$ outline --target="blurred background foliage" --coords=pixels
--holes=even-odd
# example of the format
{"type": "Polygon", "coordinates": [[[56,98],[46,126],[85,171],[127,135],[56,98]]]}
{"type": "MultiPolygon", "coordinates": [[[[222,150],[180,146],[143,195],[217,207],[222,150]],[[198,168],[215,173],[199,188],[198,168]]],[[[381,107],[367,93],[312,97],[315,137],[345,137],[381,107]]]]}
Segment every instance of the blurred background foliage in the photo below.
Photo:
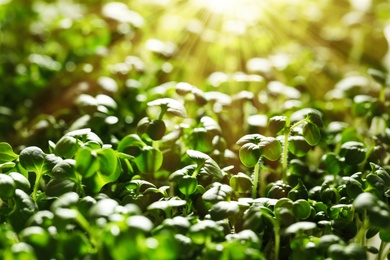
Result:
{"type": "MultiPolygon", "coordinates": [[[[338,93],[357,85],[359,93],[376,91],[376,86],[366,72],[369,67],[386,72],[390,66],[390,2],[386,0],[309,0],[277,1],[233,0],[139,0],[117,1],[33,0],[0,0],[0,140],[9,142],[13,145],[40,145],[48,140],[58,140],[66,130],[86,126],[96,126],[95,131],[111,138],[119,138],[132,131],[146,112],[146,102],[158,97],[174,95],[169,92],[174,82],[186,82],[205,92],[217,91],[232,96],[243,91],[248,91],[254,94],[258,103],[255,111],[248,114],[270,113],[292,98],[334,114],[344,111],[333,100],[347,97],[338,93]],[[303,94],[286,93],[282,86],[290,86],[303,94]]],[[[239,119],[243,113],[234,112],[239,119]]]]}

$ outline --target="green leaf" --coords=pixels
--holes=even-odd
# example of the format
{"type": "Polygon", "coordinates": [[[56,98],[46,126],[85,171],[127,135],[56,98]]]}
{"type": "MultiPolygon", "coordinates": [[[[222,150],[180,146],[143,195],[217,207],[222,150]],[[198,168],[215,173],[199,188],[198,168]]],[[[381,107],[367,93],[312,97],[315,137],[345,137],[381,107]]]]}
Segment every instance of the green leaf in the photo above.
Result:
{"type": "Polygon", "coordinates": [[[208,153],[206,152],[210,152],[214,149],[213,142],[213,138],[216,136],[212,134],[213,133],[207,131],[204,127],[197,127],[192,130],[190,138],[193,144],[193,148],[201,152],[208,153]]]}
{"type": "Polygon", "coordinates": [[[282,151],[282,147],[280,143],[276,138],[270,137],[265,137],[260,141],[259,145],[261,156],[262,156],[271,161],[275,161],[278,160],[281,156],[282,151]]]}
{"type": "Polygon", "coordinates": [[[322,119],[321,114],[318,110],[312,109],[310,109],[306,117],[306,120],[318,127],[322,127],[323,126],[323,122],[322,119]]]}
{"type": "Polygon", "coordinates": [[[350,243],[345,247],[344,252],[347,260],[348,259],[359,259],[364,260],[362,259],[367,259],[367,253],[365,247],[362,246],[362,245],[355,243],[350,243]]]}
{"type": "Polygon", "coordinates": [[[379,236],[382,241],[385,242],[389,243],[390,241],[390,230],[388,229],[381,229],[379,232],[379,236]]]}
{"type": "Polygon", "coordinates": [[[250,192],[253,184],[251,178],[247,175],[243,173],[239,172],[238,174],[232,176],[229,181],[230,185],[235,192],[242,193],[250,192]]]}
{"type": "Polygon", "coordinates": [[[289,139],[288,146],[288,150],[293,154],[299,157],[305,156],[311,149],[312,148],[306,141],[302,136],[290,136],[289,139]]]}
{"type": "Polygon", "coordinates": [[[97,160],[99,167],[96,173],[91,176],[87,178],[83,178],[83,182],[86,186],[87,190],[93,193],[99,192],[103,186],[109,183],[115,182],[119,177],[122,171],[121,165],[119,160],[116,156],[116,154],[113,149],[109,148],[103,148],[97,152],[97,160]]]}
{"type": "Polygon", "coordinates": [[[219,180],[223,179],[223,175],[222,171],[217,163],[208,155],[204,153],[198,151],[192,150],[187,150],[187,155],[193,160],[197,163],[198,167],[200,167],[200,173],[206,175],[210,175],[219,180]]]}
{"type": "Polygon", "coordinates": [[[330,217],[332,220],[339,219],[344,219],[349,220],[353,218],[354,211],[352,209],[352,205],[350,204],[335,204],[337,205],[333,205],[330,209],[330,217]]]}
{"type": "Polygon", "coordinates": [[[158,230],[158,231],[166,229],[168,230],[172,230],[176,233],[180,234],[187,233],[187,232],[191,225],[190,221],[186,218],[181,216],[175,216],[177,217],[166,219],[164,219],[164,220],[160,226],[155,229],[158,230]]]}
{"type": "Polygon", "coordinates": [[[296,186],[288,192],[288,198],[294,201],[301,199],[307,200],[309,195],[306,187],[302,181],[300,180],[302,179],[298,179],[298,182],[296,186]]]}
{"type": "Polygon", "coordinates": [[[11,172],[8,174],[14,181],[16,189],[20,189],[27,193],[30,191],[31,185],[29,181],[25,176],[20,173],[16,172],[11,172]]]}
{"type": "Polygon", "coordinates": [[[181,169],[177,170],[171,174],[170,173],[169,180],[171,182],[173,182],[178,181],[186,175],[192,175],[195,170],[197,167],[196,163],[191,165],[188,165],[184,167],[181,169]]]}
{"type": "Polygon", "coordinates": [[[142,188],[141,187],[145,186],[149,188],[156,188],[156,186],[152,183],[145,180],[139,179],[141,180],[131,180],[130,182],[126,183],[126,189],[130,190],[130,191],[134,190],[138,190],[142,188]]]}
{"type": "Polygon", "coordinates": [[[165,135],[166,129],[166,127],[164,122],[165,121],[157,119],[159,120],[154,120],[148,125],[147,130],[146,132],[151,139],[155,141],[158,140],[163,139],[161,138],[165,135]]]}
{"type": "Polygon", "coordinates": [[[314,222],[300,221],[302,222],[298,222],[291,225],[286,229],[286,233],[289,234],[295,234],[300,232],[305,231],[311,230],[316,228],[317,226],[314,222]]]}
{"type": "Polygon", "coordinates": [[[20,232],[26,225],[27,221],[34,213],[37,209],[37,207],[35,203],[31,197],[23,191],[19,189],[16,189],[15,192],[14,199],[15,205],[14,209],[10,214],[8,217],[8,220],[11,225],[16,232],[20,232]]]}
{"type": "Polygon", "coordinates": [[[346,179],[346,189],[347,193],[350,198],[355,198],[360,194],[363,192],[362,185],[359,181],[353,178],[349,177],[345,177],[344,180],[346,179]]]}
{"type": "Polygon", "coordinates": [[[19,242],[12,245],[11,250],[12,254],[15,259],[32,259],[36,257],[33,247],[28,244],[24,242],[19,242]]]}
{"type": "Polygon", "coordinates": [[[74,231],[69,234],[62,234],[63,236],[61,240],[62,247],[61,248],[62,253],[63,252],[65,260],[66,259],[76,259],[89,254],[89,253],[93,252],[93,249],[91,244],[89,240],[85,234],[79,231],[74,231]]]}
{"type": "Polygon", "coordinates": [[[330,246],[334,244],[338,244],[343,241],[341,239],[341,238],[333,234],[326,234],[321,236],[318,242],[318,248],[323,251],[326,251],[330,246]]]}
{"type": "Polygon", "coordinates": [[[260,142],[264,137],[263,135],[257,134],[247,134],[239,139],[236,143],[236,144],[241,146],[247,143],[259,144],[260,142]]]}
{"type": "Polygon", "coordinates": [[[160,150],[150,146],[144,146],[142,149],[141,154],[134,159],[134,161],[136,164],[141,173],[145,174],[152,173],[156,172],[161,167],[163,160],[163,156],[160,150]]]}
{"type": "Polygon", "coordinates": [[[180,191],[183,195],[188,196],[194,193],[197,189],[198,182],[196,178],[188,175],[184,175],[178,182],[178,187],[180,191]]]}
{"type": "Polygon", "coordinates": [[[27,224],[29,225],[27,226],[39,226],[47,229],[49,227],[53,225],[54,214],[51,211],[47,210],[40,210],[42,211],[38,211],[30,217],[27,224]]]}
{"type": "Polygon", "coordinates": [[[100,173],[105,176],[106,179],[110,181],[114,181],[116,180],[118,176],[114,175],[118,172],[117,168],[119,167],[119,162],[115,152],[112,148],[106,148],[97,151],[97,158],[99,162],[99,173],[100,173]]]}
{"type": "Polygon", "coordinates": [[[187,113],[185,108],[183,105],[183,104],[176,100],[171,98],[161,98],[147,103],[148,106],[159,106],[163,108],[163,110],[165,106],[168,112],[174,115],[181,117],[187,117],[187,113]]]}
{"type": "Polygon", "coordinates": [[[186,152],[188,156],[198,164],[202,165],[206,161],[211,158],[206,154],[195,150],[187,150],[186,152]]]}
{"type": "Polygon", "coordinates": [[[292,200],[288,198],[282,198],[278,200],[275,205],[274,208],[275,215],[277,215],[280,210],[286,209],[290,211],[290,210],[292,211],[294,205],[292,200]]]}
{"type": "Polygon", "coordinates": [[[66,133],[66,135],[74,137],[78,137],[87,136],[91,131],[91,129],[89,128],[82,128],[84,129],[79,129],[66,133]]]}
{"type": "Polygon", "coordinates": [[[5,172],[15,167],[16,165],[16,163],[12,162],[7,162],[5,163],[1,163],[0,166],[0,172],[5,172]]]}
{"type": "Polygon", "coordinates": [[[341,170],[340,160],[337,154],[330,152],[323,156],[323,161],[325,162],[325,166],[328,172],[332,174],[338,174],[341,170]]]}
{"type": "Polygon", "coordinates": [[[318,127],[322,127],[323,123],[322,124],[321,114],[319,111],[311,108],[303,108],[293,113],[290,117],[290,121],[293,123],[303,120],[314,124],[318,126],[318,127]]]}
{"type": "Polygon", "coordinates": [[[273,135],[275,135],[283,129],[286,125],[286,116],[275,116],[269,119],[269,126],[268,126],[273,135]]]}
{"type": "Polygon", "coordinates": [[[226,201],[230,200],[230,198],[233,192],[233,189],[228,185],[215,182],[210,189],[207,190],[202,196],[203,200],[208,202],[215,203],[221,201],[226,201]]]}
{"type": "Polygon", "coordinates": [[[165,211],[168,209],[177,207],[181,207],[185,205],[186,205],[187,202],[185,200],[181,200],[171,199],[172,200],[162,201],[158,201],[154,202],[147,207],[147,210],[151,211],[152,210],[161,210],[165,211]]]}
{"type": "Polygon", "coordinates": [[[52,171],[53,167],[62,161],[63,159],[53,154],[47,154],[45,157],[45,158],[41,174],[46,174],[52,176],[52,171]]]}
{"type": "Polygon", "coordinates": [[[76,183],[73,181],[69,179],[57,178],[53,178],[47,183],[46,187],[45,192],[47,196],[56,197],[57,197],[68,192],[74,191],[76,187],[76,183]]]}
{"type": "Polygon", "coordinates": [[[240,243],[250,244],[253,248],[259,247],[261,242],[258,236],[254,231],[247,229],[234,234],[230,234],[226,236],[226,240],[228,241],[235,240],[240,241],[240,243]]]}
{"type": "Polygon", "coordinates": [[[153,228],[153,224],[149,219],[144,216],[131,216],[126,219],[126,224],[131,230],[135,230],[139,231],[143,233],[149,233],[151,232],[153,228]]]}
{"type": "Polygon", "coordinates": [[[112,110],[116,110],[117,108],[117,104],[115,100],[111,97],[107,95],[103,94],[98,94],[95,98],[98,106],[99,105],[100,105],[112,110]]]}
{"type": "Polygon", "coordinates": [[[375,236],[379,233],[380,229],[381,228],[375,227],[369,227],[366,233],[366,238],[369,239],[375,236]]]}
{"type": "Polygon", "coordinates": [[[377,190],[381,193],[382,193],[386,190],[384,189],[389,187],[386,187],[385,183],[382,178],[381,179],[378,175],[370,173],[366,177],[366,182],[368,185],[368,186],[373,188],[377,190]]]}
{"type": "Polygon", "coordinates": [[[76,180],[76,176],[75,169],[76,161],[72,159],[66,159],[61,161],[54,166],[52,170],[53,176],[56,178],[67,178],[71,179],[76,180]]]}
{"type": "Polygon", "coordinates": [[[203,116],[200,120],[200,122],[204,129],[206,129],[207,132],[213,133],[213,135],[220,135],[222,131],[221,128],[217,122],[212,118],[208,116],[203,116]]]}
{"type": "Polygon", "coordinates": [[[209,211],[210,214],[212,219],[216,221],[238,215],[239,211],[239,207],[237,202],[231,201],[230,202],[224,201],[220,201],[213,205],[209,211]]]}
{"type": "Polygon", "coordinates": [[[282,151],[282,147],[280,143],[276,138],[272,137],[267,137],[257,134],[249,134],[251,135],[246,135],[238,140],[237,144],[242,146],[239,151],[239,156],[242,163],[247,167],[252,167],[256,165],[261,157],[261,156],[269,160],[274,161],[278,160],[280,158],[282,151]]]}
{"type": "Polygon", "coordinates": [[[4,200],[5,201],[14,197],[16,187],[14,179],[8,175],[0,173],[0,199],[4,200]]]}
{"type": "Polygon", "coordinates": [[[75,166],[76,171],[81,174],[84,178],[88,178],[94,175],[98,171],[99,167],[99,162],[97,158],[97,153],[89,148],[81,148],[76,155],[75,158],[76,163],[75,166]]]}
{"type": "Polygon", "coordinates": [[[311,214],[311,207],[308,201],[303,199],[299,199],[299,200],[294,201],[293,206],[293,212],[295,216],[299,219],[304,219],[308,218],[311,214]]]}
{"type": "Polygon", "coordinates": [[[253,167],[257,164],[259,160],[261,155],[260,148],[257,144],[250,143],[246,143],[240,148],[239,152],[239,156],[242,163],[247,167],[253,167]]]}
{"type": "Polygon", "coordinates": [[[107,218],[115,212],[115,210],[119,205],[117,201],[113,199],[110,199],[106,198],[108,199],[103,199],[96,202],[90,209],[88,213],[88,216],[91,218],[96,219],[101,217],[105,217],[107,218]]]}
{"type": "Polygon", "coordinates": [[[56,144],[55,148],[54,149],[54,154],[68,159],[73,157],[76,153],[80,147],[80,145],[78,141],[75,137],[68,134],[68,135],[63,136],[56,144]]]}
{"type": "Polygon", "coordinates": [[[186,82],[178,82],[175,87],[175,90],[177,94],[184,96],[192,92],[192,89],[195,87],[190,84],[186,82]]]}
{"type": "Polygon", "coordinates": [[[76,192],[68,192],[64,194],[63,194],[57,198],[57,200],[52,203],[50,209],[53,213],[56,209],[61,208],[70,208],[75,205],[76,205],[80,197],[79,196],[76,192]]]}
{"type": "Polygon", "coordinates": [[[31,146],[26,148],[22,150],[19,156],[19,160],[21,164],[26,170],[34,172],[40,175],[43,169],[46,155],[45,154],[40,148],[35,146],[31,146]]]}
{"type": "Polygon", "coordinates": [[[303,127],[302,132],[304,138],[308,144],[312,146],[316,145],[320,142],[321,138],[320,130],[318,126],[312,123],[305,123],[303,127]]]}
{"type": "Polygon", "coordinates": [[[51,235],[46,230],[41,227],[37,226],[31,226],[33,227],[28,227],[21,231],[19,235],[21,241],[25,242],[33,246],[34,247],[41,249],[47,247],[49,244],[51,239],[51,235]]]}
{"type": "Polygon", "coordinates": [[[343,144],[342,144],[340,152],[340,156],[344,157],[345,158],[345,162],[351,165],[355,165],[360,163],[364,161],[366,154],[363,143],[354,141],[350,141],[343,144]]]}
{"type": "MultiPolygon", "coordinates": [[[[148,127],[151,122],[152,121],[148,118],[150,117],[143,117],[137,124],[137,133],[139,136],[143,136],[141,135],[147,132],[146,131],[148,130],[148,127]]],[[[135,135],[133,136],[138,136],[134,134],[131,134],[130,136],[135,135]]],[[[123,141],[126,137],[122,139],[123,141]]]]}
{"type": "Polygon", "coordinates": [[[365,192],[360,194],[359,194],[353,202],[353,205],[356,210],[360,212],[365,211],[363,210],[368,210],[372,208],[376,205],[377,198],[373,195],[371,193],[365,192]]]}
{"type": "Polygon", "coordinates": [[[190,227],[189,234],[190,237],[195,244],[200,244],[198,245],[204,244],[206,240],[214,235],[217,235],[222,232],[222,227],[212,220],[201,220],[196,223],[190,227]]]}
{"type": "Polygon", "coordinates": [[[299,159],[292,159],[289,163],[289,170],[290,174],[298,177],[302,178],[307,175],[310,171],[308,165],[301,160],[299,159]]]}
{"type": "Polygon", "coordinates": [[[11,162],[18,158],[18,155],[14,153],[12,147],[8,143],[4,142],[0,142],[0,164],[4,163],[11,162]]]}
{"type": "Polygon", "coordinates": [[[387,83],[388,79],[388,75],[385,73],[379,70],[371,68],[368,69],[368,74],[379,83],[383,85],[385,85],[387,83]]]}

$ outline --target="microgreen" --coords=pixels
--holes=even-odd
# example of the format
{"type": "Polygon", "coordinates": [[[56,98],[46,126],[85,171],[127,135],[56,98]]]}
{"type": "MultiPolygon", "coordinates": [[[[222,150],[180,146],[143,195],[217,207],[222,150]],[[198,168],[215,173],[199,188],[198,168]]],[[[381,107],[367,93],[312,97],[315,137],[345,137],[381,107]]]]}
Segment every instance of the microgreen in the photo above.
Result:
{"type": "Polygon", "coordinates": [[[5,50],[0,56],[0,250],[0,259],[326,259],[390,259],[390,116],[388,58],[388,3],[384,0],[361,4],[355,1],[333,8],[330,1],[317,1],[306,8],[303,1],[258,3],[246,1],[249,9],[234,1],[132,1],[131,6],[123,2],[91,3],[54,1],[35,1],[27,7],[19,1],[0,1],[1,48],[5,50]],[[367,16],[376,30],[368,30],[367,16]],[[291,21],[299,22],[286,30],[291,21]],[[308,31],[319,31],[315,38],[308,31]],[[274,30],[267,28],[270,20],[274,30]],[[279,14],[275,20],[272,12],[279,14]]]}

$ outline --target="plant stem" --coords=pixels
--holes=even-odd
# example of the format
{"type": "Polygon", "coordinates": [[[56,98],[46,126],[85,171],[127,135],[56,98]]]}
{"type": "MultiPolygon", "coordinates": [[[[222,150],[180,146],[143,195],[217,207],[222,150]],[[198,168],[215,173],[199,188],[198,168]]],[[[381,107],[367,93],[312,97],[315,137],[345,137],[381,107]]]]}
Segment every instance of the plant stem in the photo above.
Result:
{"type": "MultiPolygon", "coordinates": [[[[287,173],[288,155],[288,142],[289,136],[292,130],[299,125],[305,123],[306,121],[306,119],[302,119],[291,126],[286,126],[284,130],[284,142],[283,146],[282,165],[282,178],[283,182],[286,182],[287,180],[287,173]]],[[[289,125],[289,122],[286,122],[286,125],[289,125]]]]}
{"type": "Polygon", "coordinates": [[[274,225],[274,229],[275,243],[275,260],[279,260],[279,259],[280,242],[279,225],[274,225]]]}
{"type": "Polygon", "coordinates": [[[274,240],[275,245],[274,250],[274,258],[275,260],[279,260],[280,242],[280,233],[279,235],[280,230],[280,226],[278,222],[271,216],[267,214],[261,214],[265,217],[270,220],[273,226],[274,236],[274,240]]]}
{"type": "Polygon", "coordinates": [[[199,173],[201,168],[202,168],[203,164],[198,164],[196,168],[192,174],[192,177],[196,178],[199,173]]]}
{"type": "Polygon", "coordinates": [[[384,86],[382,86],[379,93],[379,101],[383,103],[384,102],[386,101],[386,94],[385,90],[386,92],[386,87],[384,86]]]}
{"type": "Polygon", "coordinates": [[[263,163],[261,158],[260,157],[254,168],[254,176],[252,190],[252,197],[253,199],[257,198],[258,193],[257,191],[260,184],[259,182],[260,170],[263,163]]]}
{"type": "MultiPolygon", "coordinates": [[[[385,257],[388,256],[390,253],[390,248],[387,248],[389,249],[385,252],[387,253],[382,254],[381,250],[379,253],[381,254],[381,258],[383,254],[383,257],[384,255],[383,260],[387,258],[385,257]]],[[[386,247],[388,244],[388,242],[381,241],[381,247],[382,247],[382,243],[383,245],[382,251],[386,249],[386,247]]],[[[377,258],[380,260],[381,260],[383,259],[377,258]]]]}
{"type": "Polygon", "coordinates": [[[364,210],[361,222],[362,222],[361,226],[356,237],[357,238],[357,242],[361,244],[362,246],[366,246],[366,243],[365,234],[369,226],[369,221],[367,217],[367,210],[364,210]]]}
{"type": "Polygon", "coordinates": [[[282,165],[282,178],[283,182],[286,182],[287,176],[287,171],[288,153],[288,140],[290,132],[290,127],[286,127],[285,129],[284,138],[283,150],[282,165]]]}
{"type": "Polygon", "coordinates": [[[33,190],[32,197],[34,201],[36,201],[36,197],[39,185],[40,185],[41,175],[40,173],[36,173],[36,177],[33,190]]]}
{"type": "Polygon", "coordinates": [[[167,105],[163,105],[162,104],[161,109],[158,119],[161,120],[163,119],[163,117],[167,111],[168,107],[167,105]]]}
{"type": "Polygon", "coordinates": [[[382,254],[385,247],[385,243],[387,242],[385,242],[381,240],[381,241],[378,254],[376,259],[381,260],[382,258],[382,254]]]}

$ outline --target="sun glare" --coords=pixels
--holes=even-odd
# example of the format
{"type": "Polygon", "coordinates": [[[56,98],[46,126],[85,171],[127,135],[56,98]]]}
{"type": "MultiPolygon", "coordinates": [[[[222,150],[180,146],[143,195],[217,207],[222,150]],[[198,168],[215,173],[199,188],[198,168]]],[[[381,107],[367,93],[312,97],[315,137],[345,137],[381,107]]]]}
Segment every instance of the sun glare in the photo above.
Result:
{"type": "Polygon", "coordinates": [[[248,7],[256,2],[257,1],[251,0],[200,0],[195,2],[199,3],[198,4],[207,8],[211,11],[215,13],[224,14],[230,14],[235,13],[244,7],[248,7]]]}
{"type": "MultiPolygon", "coordinates": [[[[292,63],[292,59],[298,61],[294,68],[308,73],[316,67],[304,68],[298,64],[299,60],[321,55],[328,56],[323,59],[331,58],[328,53],[329,44],[325,41],[330,37],[344,37],[345,31],[338,30],[335,35],[334,23],[325,24],[320,23],[329,11],[330,1],[336,0],[320,0],[316,1],[306,0],[163,0],[145,0],[145,3],[153,3],[159,6],[160,13],[150,12],[150,19],[156,19],[158,24],[154,31],[154,35],[157,39],[167,42],[171,42],[178,46],[178,56],[185,64],[178,64],[181,68],[190,63],[194,78],[188,80],[192,83],[198,83],[199,75],[210,76],[215,71],[232,75],[238,72],[251,73],[250,61],[255,58],[260,58],[268,64],[262,63],[261,70],[268,71],[270,67],[282,70],[292,63]]],[[[343,5],[332,6],[331,12],[343,14],[345,9],[343,5]]],[[[344,59],[341,52],[331,57],[335,61],[344,59]]],[[[292,74],[302,74],[299,70],[292,74]]]]}

